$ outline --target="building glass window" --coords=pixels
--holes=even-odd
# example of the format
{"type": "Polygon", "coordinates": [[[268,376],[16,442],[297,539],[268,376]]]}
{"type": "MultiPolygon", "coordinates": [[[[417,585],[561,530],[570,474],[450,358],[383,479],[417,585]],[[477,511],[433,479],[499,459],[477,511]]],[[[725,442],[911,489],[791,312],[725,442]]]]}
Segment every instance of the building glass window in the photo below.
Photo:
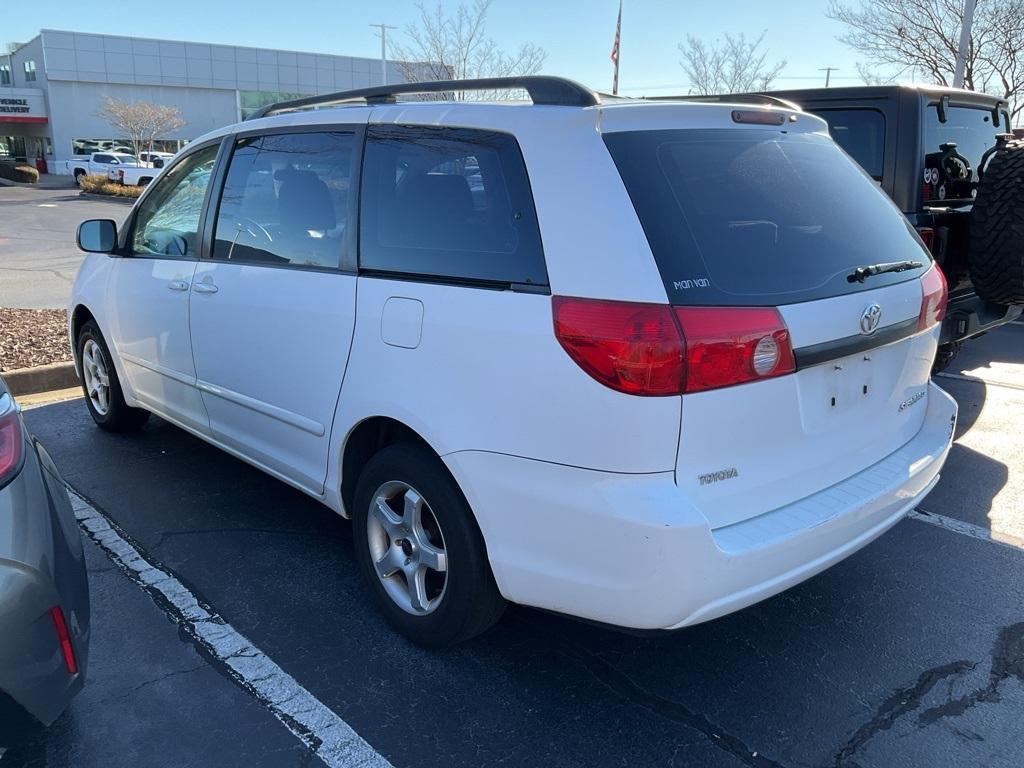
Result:
{"type": "Polygon", "coordinates": [[[36,64],[34,60],[28,60],[24,62],[25,83],[36,81],[36,64]]]}
{"type": "MultiPolygon", "coordinates": [[[[121,154],[134,154],[135,150],[132,147],[131,141],[127,139],[96,139],[77,138],[72,140],[72,155],[89,155],[96,152],[105,152],[110,151],[121,154]]],[[[152,151],[157,152],[176,153],[186,144],[188,140],[170,139],[157,139],[152,142],[152,151]]],[[[149,149],[148,143],[146,149],[149,149]]]]}
{"type": "Polygon", "coordinates": [[[0,85],[8,86],[11,85],[11,68],[10,64],[0,64],[0,85]]]}
{"type": "Polygon", "coordinates": [[[298,93],[263,91],[252,91],[240,90],[239,97],[240,120],[247,119],[258,110],[263,107],[274,103],[306,97],[310,93],[298,93]]]}

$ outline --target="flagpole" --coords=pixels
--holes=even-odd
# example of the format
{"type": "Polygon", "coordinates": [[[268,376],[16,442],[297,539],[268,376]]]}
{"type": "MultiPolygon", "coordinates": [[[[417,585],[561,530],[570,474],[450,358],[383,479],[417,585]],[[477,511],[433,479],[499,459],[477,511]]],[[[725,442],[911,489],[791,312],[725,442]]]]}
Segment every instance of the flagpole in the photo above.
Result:
{"type": "Polygon", "coordinates": [[[611,57],[614,64],[614,70],[612,94],[618,95],[619,77],[620,49],[622,12],[622,0],[620,0],[616,31],[611,57]]]}

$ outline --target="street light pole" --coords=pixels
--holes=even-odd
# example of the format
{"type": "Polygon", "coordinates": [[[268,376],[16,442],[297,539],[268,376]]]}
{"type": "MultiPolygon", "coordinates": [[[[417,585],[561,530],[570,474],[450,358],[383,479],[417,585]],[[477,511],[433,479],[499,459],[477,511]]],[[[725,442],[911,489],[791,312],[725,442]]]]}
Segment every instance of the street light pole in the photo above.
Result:
{"type": "Polygon", "coordinates": [[[381,63],[382,85],[388,85],[386,54],[386,38],[388,29],[397,29],[397,27],[381,23],[369,24],[369,26],[380,29],[381,45],[381,63]]]}
{"type": "Polygon", "coordinates": [[[953,86],[960,89],[964,86],[966,63],[972,32],[973,17],[977,0],[964,0],[964,9],[954,76],[953,86]]]}

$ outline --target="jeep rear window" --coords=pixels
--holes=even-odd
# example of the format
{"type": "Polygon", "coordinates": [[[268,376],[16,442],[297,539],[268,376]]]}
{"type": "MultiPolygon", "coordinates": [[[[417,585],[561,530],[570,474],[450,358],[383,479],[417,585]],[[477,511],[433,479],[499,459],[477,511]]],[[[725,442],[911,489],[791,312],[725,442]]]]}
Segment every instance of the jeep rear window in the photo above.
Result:
{"type": "Polygon", "coordinates": [[[925,110],[923,145],[925,172],[925,200],[970,199],[978,179],[977,171],[984,153],[995,144],[995,136],[1004,131],[1002,119],[999,126],[993,124],[991,109],[950,106],[946,106],[946,122],[940,122],[937,106],[932,105],[925,110]],[[955,152],[962,160],[948,159],[954,153],[954,149],[948,144],[955,144],[955,152]],[[962,164],[966,160],[966,169],[962,164]]]}
{"type": "Polygon", "coordinates": [[[623,179],[656,260],[671,303],[681,305],[772,306],[813,300],[878,288],[921,276],[931,259],[905,218],[870,178],[828,136],[756,129],[627,131],[605,135],[605,141],[623,179]],[[876,275],[862,283],[846,280],[857,266],[904,260],[922,261],[920,269],[876,275]]]}
{"type": "Polygon", "coordinates": [[[845,110],[824,109],[811,111],[828,122],[831,137],[874,179],[881,182],[883,176],[885,125],[885,118],[879,110],[858,108],[845,110]]]}

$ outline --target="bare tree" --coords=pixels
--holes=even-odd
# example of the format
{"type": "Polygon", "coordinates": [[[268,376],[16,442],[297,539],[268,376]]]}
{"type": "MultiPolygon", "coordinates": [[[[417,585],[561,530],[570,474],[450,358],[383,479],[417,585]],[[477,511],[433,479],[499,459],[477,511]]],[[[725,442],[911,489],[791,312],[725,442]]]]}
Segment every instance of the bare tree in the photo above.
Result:
{"type": "MultiPolygon", "coordinates": [[[[894,77],[909,74],[926,78],[937,84],[947,86],[953,82],[964,5],[962,0],[861,0],[858,6],[832,0],[827,15],[845,25],[847,30],[839,39],[865,55],[871,64],[894,69],[894,77]]],[[[996,94],[1011,103],[1011,112],[1014,117],[1024,109],[1024,0],[978,0],[966,62],[965,88],[996,94]]]]}
{"type": "Polygon", "coordinates": [[[144,150],[152,151],[154,141],[161,136],[176,131],[187,125],[186,121],[181,118],[180,108],[147,102],[127,102],[108,96],[97,114],[129,140],[133,147],[136,157],[144,150]]]}
{"type": "MultiPolygon", "coordinates": [[[[512,53],[504,51],[487,34],[486,26],[487,16],[494,0],[473,0],[470,5],[462,3],[449,12],[439,3],[431,8],[421,2],[416,5],[420,15],[417,22],[406,25],[404,32],[407,42],[393,45],[391,50],[404,76],[409,82],[528,75],[537,74],[546,59],[546,51],[531,43],[523,43],[512,53]]],[[[446,96],[458,99],[509,97],[507,93],[481,93],[459,92],[446,96]]]]}
{"type": "Polygon", "coordinates": [[[762,32],[756,39],[749,42],[741,32],[737,37],[726,33],[723,39],[710,45],[692,36],[678,46],[682,56],[680,64],[690,81],[693,90],[700,95],[723,93],[737,93],[769,89],[786,65],[785,59],[769,64],[767,50],[763,45],[766,32],[762,32]]]}

